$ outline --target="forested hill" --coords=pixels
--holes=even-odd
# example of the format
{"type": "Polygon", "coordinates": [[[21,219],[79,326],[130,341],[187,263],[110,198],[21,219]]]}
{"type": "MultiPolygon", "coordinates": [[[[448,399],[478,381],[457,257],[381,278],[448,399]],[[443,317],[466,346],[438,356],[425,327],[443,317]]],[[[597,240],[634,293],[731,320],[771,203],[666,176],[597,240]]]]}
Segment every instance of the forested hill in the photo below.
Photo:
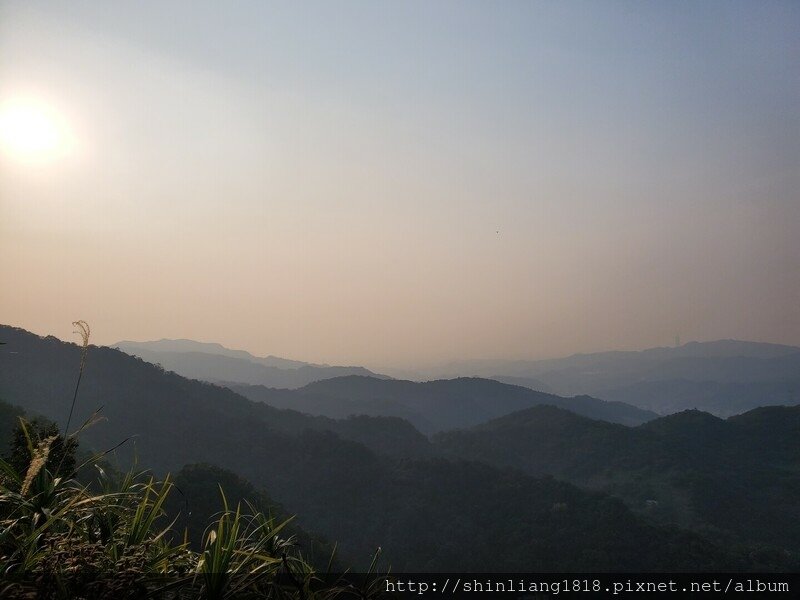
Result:
{"type": "Polygon", "coordinates": [[[536,476],[552,475],[584,487],[602,490],[624,499],[631,508],[657,521],[676,523],[701,531],[712,529],[726,535],[730,541],[771,544],[800,554],[800,506],[796,501],[800,494],[800,407],[763,407],[726,420],[698,411],[686,411],[631,428],[587,419],[557,408],[541,406],[511,414],[467,431],[448,432],[435,437],[437,449],[447,456],[478,460],[497,466],[514,467],[536,476]]]}
{"type": "MultiPolygon", "coordinates": [[[[246,400],[232,391],[180,377],[115,350],[90,347],[73,423],[79,424],[100,406],[105,419],[81,434],[82,448],[106,449],[130,438],[116,454],[122,466],[136,454],[140,466],[176,472],[186,464],[206,463],[226,468],[256,485],[298,517],[301,525],[339,543],[342,559],[357,568],[363,568],[380,545],[396,570],[643,570],[794,569],[793,557],[763,557],[746,547],[726,547],[721,541],[682,530],[651,524],[606,494],[581,490],[572,484],[534,477],[475,462],[429,458],[391,458],[388,453],[422,455],[432,452],[427,440],[399,419],[364,419],[339,422],[276,409],[246,400]]],[[[63,423],[67,416],[80,360],[79,347],[9,327],[0,329],[0,398],[63,423]]]]}
{"type": "Polygon", "coordinates": [[[312,414],[342,417],[350,414],[389,415],[407,419],[425,433],[472,426],[518,410],[544,404],[560,407],[591,418],[630,425],[637,425],[658,417],[654,413],[620,402],[609,402],[586,396],[566,398],[488,379],[476,378],[462,378],[421,383],[351,375],[318,381],[297,390],[272,389],[261,386],[230,386],[233,390],[247,397],[276,407],[291,408],[312,414]]]}

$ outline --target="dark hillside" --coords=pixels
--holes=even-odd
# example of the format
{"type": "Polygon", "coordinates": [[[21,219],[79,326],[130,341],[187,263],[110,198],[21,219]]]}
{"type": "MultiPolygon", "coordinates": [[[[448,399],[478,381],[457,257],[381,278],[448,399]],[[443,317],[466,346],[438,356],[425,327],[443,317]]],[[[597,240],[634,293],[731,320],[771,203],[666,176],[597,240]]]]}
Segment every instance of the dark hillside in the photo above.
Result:
{"type": "Polygon", "coordinates": [[[631,428],[590,420],[550,407],[534,407],[468,430],[444,433],[435,438],[436,445],[447,456],[484,461],[489,464],[514,467],[537,476],[549,474],[583,486],[605,491],[623,499],[631,508],[655,521],[677,523],[703,531],[715,531],[733,541],[770,544],[800,552],[800,509],[796,501],[800,494],[800,407],[764,407],[725,421],[701,411],[687,411],[631,428]]]}
{"type": "MultiPolygon", "coordinates": [[[[101,404],[107,420],[88,429],[80,440],[85,447],[107,448],[133,435],[136,440],[120,448],[116,458],[124,464],[136,452],[140,466],[176,472],[188,463],[208,463],[230,470],[300,517],[303,526],[339,543],[342,560],[362,568],[379,545],[396,569],[565,570],[581,568],[625,570],[757,568],[745,550],[731,550],[695,534],[649,525],[616,500],[547,478],[541,479],[472,462],[441,460],[395,460],[363,445],[387,444],[387,436],[377,435],[378,441],[363,432],[380,427],[394,428],[416,447],[420,439],[408,426],[391,419],[355,418],[343,425],[329,419],[318,419],[253,403],[226,389],[182,378],[112,349],[92,347],[78,402],[76,423],[101,404]],[[342,438],[353,428],[363,443],[342,438]]],[[[40,338],[18,329],[2,328],[0,334],[7,345],[1,347],[0,394],[22,407],[64,421],[79,361],[78,347],[50,338],[40,338]]],[[[786,568],[776,562],[770,568],[786,568]]]]}

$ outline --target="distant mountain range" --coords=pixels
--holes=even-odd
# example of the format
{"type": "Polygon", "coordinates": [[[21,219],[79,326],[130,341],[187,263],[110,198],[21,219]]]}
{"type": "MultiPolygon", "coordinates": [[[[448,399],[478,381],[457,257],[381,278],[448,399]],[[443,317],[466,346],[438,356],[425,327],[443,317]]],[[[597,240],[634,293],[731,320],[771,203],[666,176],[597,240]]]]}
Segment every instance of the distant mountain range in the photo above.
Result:
{"type": "Polygon", "coordinates": [[[733,340],[720,340],[708,342],[689,342],[681,346],[652,348],[639,351],[610,351],[591,353],[580,353],[565,357],[530,361],[522,360],[476,360],[451,362],[437,371],[442,374],[464,374],[471,373],[481,377],[496,374],[505,376],[532,377],[552,371],[558,371],[570,368],[590,369],[615,367],[619,368],[628,367],[632,364],[652,363],[677,358],[730,358],[741,357],[766,359],[784,357],[800,353],[800,347],[778,344],[733,340]]]}
{"type": "Polygon", "coordinates": [[[347,375],[366,375],[380,378],[386,376],[374,373],[362,367],[319,365],[272,356],[258,357],[245,351],[229,349],[215,343],[206,343],[183,339],[177,340],[163,339],[158,341],[146,342],[121,341],[111,346],[115,348],[189,378],[212,382],[228,382],[291,389],[301,387],[315,381],[347,375]]]}
{"type": "MultiPolygon", "coordinates": [[[[583,415],[633,425],[657,416],[689,409],[700,409],[724,418],[764,405],[800,405],[800,347],[733,340],[711,342],[691,342],[678,347],[653,348],[648,350],[603,352],[536,361],[469,361],[453,363],[441,370],[445,378],[479,377],[562,397],[585,397],[571,404],[583,403],[583,415]],[[588,405],[604,406],[599,413],[588,405]],[[618,404],[600,405],[598,399],[618,404]]],[[[279,407],[290,407],[313,414],[338,418],[352,414],[395,416],[406,419],[427,433],[452,427],[467,426],[537,403],[499,400],[501,408],[494,411],[478,411],[475,417],[446,418],[447,408],[407,399],[409,389],[416,396],[431,388],[358,384],[342,398],[342,388],[310,388],[295,396],[246,386],[296,390],[315,382],[350,376],[391,379],[359,366],[335,366],[309,363],[272,356],[258,357],[245,351],[228,349],[219,344],[165,339],[151,342],[122,341],[112,346],[187,377],[227,385],[248,397],[279,407]]]]}
{"type": "MultiPolygon", "coordinates": [[[[596,421],[550,406],[528,408],[475,429],[444,433],[430,441],[402,419],[367,416],[343,420],[315,417],[248,400],[228,389],[182,377],[114,349],[92,346],[72,421],[79,425],[101,406],[104,420],[86,429],[79,438],[82,449],[108,449],[128,439],[114,454],[123,467],[136,455],[139,466],[156,472],[177,471],[187,464],[207,463],[230,470],[298,515],[301,526],[336,543],[345,563],[361,570],[379,545],[395,571],[676,571],[797,570],[797,424],[791,409],[768,408],[725,423],[708,415],[658,419],[636,428],[596,421]],[[703,504],[694,512],[648,511],[648,498],[663,507],[703,504]],[[576,483],[531,475],[538,472],[557,474],[576,483]],[[685,513],[690,516],[684,529],[676,525],[685,513]]],[[[64,426],[80,361],[80,348],[52,337],[43,338],[17,328],[0,327],[0,397],[30,414],[42,414],[64,426]]],[[[480,408],[481,389],[531,399],[523,388],[470,379],[422,384],[366,379],[365,390],[377,384],[398,385],[397,397],[405,398],[404,386],[421,391],[426,403],[450,405],[460,397],[466,412],[480,408]],[[451,388],[477,391],[449,396],[451,388]]],[[[353,388],[351,377],[318,383],[331,396],[353,388]]],[[[12,426],[16,409],[0,401],[0,426],[12,426]]],[[[213,493],[214,470],[205,470],[206,495],[213,493]]]]}
{"type": "Polygon", "coordinates": [[[420,383],[400,380],[389,380],[358,376],[346,376],[319,381],[296,390],[281,390],[258,386],[230,385],[231,389],[252,400],[263,402],[278,408],[289,408],[310,414],[341,418],[354,414],[400,417],[407,420],[424,433],[467,427],[525,408],[543,404],[557,406],[591,418],[628,425],[638,425],[658,416],[654,413],[620,402],[609,402],[586,396],[565,398],[491,380],[479,378],[461,378],[420,383]]]}
{"type": "Polygon", "coordinates": [[[635,426],[656,417],[657,413],[623,402],[601,400],[587,396],[563,398],[547,393],[548,385],[536,379],[498,376],[497,380],[471,379],[420,383],[394,380],[361,367],[343,367],[313,364],[276,357],[257,357],[245,351],[229,349],[219,344],[182,339],[164,339],[150,342],[121,341],[111,346],[189,378],[221,384],[252,400],[263,402],[277,408],[288,408],[310,414],[340,419],[353,415],[386,416],[403,418],[425,433],[470,426],[524,408],[544,403],[563,407],[589,417],[635,426]]]}
{"type": "Polygon", "coordinates": [[[766,405],[800,405],[800,347],[732,340],[721,340],[713,342],[692,342],[676,348],[656,348],[634,352],[604,352],[537,361],[475,361],[452,363],[443,372],[464,375],[492,376],[501,381],[514,382],[533,389],[548,389],[557,394],[568,396],[584,394],[607,400],[621,401],[662,414],[696,408],[721,416],[728,416],[766,405]]]}
{"type": "Polygon", "coordinates": [[[273,356],[261,357],[256,356],[246,351],[230,349],[216,343],[201,342],[187,339],[161,339],[161,340],[141,342],[131,341],[122,341],[110,345],[132,355],[139,351],[174,353],[201,353],[241,359],[266,366],[284,369],[294,369],[306,366],[325,367],[331,366],[326,364],[316,364],[273,356]]]}

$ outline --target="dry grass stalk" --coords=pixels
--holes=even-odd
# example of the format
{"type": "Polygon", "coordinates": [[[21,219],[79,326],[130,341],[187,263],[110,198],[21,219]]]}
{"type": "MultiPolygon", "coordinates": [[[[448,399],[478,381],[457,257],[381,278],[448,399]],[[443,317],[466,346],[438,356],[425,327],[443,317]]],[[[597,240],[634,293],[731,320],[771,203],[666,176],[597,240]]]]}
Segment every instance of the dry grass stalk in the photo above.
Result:
{"type": "Polygon", "coordinates": [[[45,465],[49,456],[51,446],[58,436],[51,436],[39,442],[38,446],[34,451],[20,491],[21,495],[25,495],[29,490],[34,479],[45,465]]]}

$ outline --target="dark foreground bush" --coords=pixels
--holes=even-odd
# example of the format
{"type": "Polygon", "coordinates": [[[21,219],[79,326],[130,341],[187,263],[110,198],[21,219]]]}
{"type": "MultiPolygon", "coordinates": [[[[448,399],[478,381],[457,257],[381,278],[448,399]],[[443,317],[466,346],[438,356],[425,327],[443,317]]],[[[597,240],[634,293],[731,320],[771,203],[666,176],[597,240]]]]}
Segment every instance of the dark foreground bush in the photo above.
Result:
{"type": "Polygon", "coordinates": [[[221,510],[205,530],[201,551],[193,551],[186,540],[166,521],[164,505],[172,487],[169,476],[160,482],[145,474],[109,475],[91,460],[75,467],[74,457],[64,457],[63,447],[71,447],[56,433],[21,422],[17,446],[23,441],[30,460],[20,463],[18,450],[13,461],[0,460],[0,598],[84,598],[88,599],[161,598],[326,598],[371,595],[368,589],[358,590],[324,581],[304,558],[293,537],[285,534],[286,520],[279,522],[249,504],[229,506],[221,489],[221,510]],[[77,481],[76,472],[93,466],[98,473],[90,485],[77,481]]]}

